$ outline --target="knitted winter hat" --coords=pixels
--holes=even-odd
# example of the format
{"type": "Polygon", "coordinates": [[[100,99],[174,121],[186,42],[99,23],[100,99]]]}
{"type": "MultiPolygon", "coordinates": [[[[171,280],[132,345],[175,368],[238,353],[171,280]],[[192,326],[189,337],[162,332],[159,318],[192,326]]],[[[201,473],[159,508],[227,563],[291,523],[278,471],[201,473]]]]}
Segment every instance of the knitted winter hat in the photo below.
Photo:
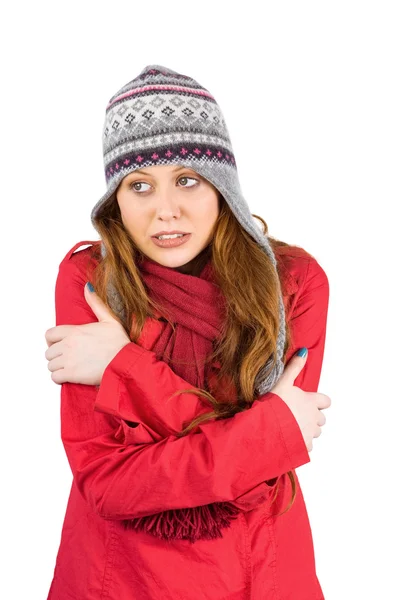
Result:
{"type": "MultiPolygon", "coordinates": [[[[241,191],[236,164],[227,127],[220,108],[212,94],[194,79],[160,65],[148,65],[139,74],[120,89],[110,100],[107,106],[103,131],[103,153],[107,191],[94,206],[91,213],[92,224],[96,230],[95,219],[104,204],[113,194],[124,177],[137,169],[153,165],[178,164],[192,168],[211,183],[222,195],[240,224],[255,240],[266,253],[273,265],[277,268],[276,259],[267,238],[257,224],[241,191]]],[[[279,307],[280,317],[280,328],[277,341],[277,364],[267,378],[265,372],[271,367],[271,358],[257,375],[256,386],[260,395],[268,392],[279,379],[284,369],[283,356],[286,336],[285,327],[285,311],[281,292],[279,307]]],[[[113,308],[122,314],[122,309],[116,290],[110,284],[109,300],[113,308]]],[[[103,257],[106,249],[102,242],[101,248],[103,257]]]]}

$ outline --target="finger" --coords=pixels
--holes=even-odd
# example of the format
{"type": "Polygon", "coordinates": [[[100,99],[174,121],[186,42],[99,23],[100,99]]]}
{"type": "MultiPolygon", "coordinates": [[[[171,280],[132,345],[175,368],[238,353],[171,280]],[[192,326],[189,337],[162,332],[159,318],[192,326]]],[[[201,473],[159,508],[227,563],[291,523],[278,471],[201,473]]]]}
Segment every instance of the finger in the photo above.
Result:
{"type": "Polygon", "coordinates": [[[331,405],[331,399],[328,395],[321,393],[315,393],[315,400],[317,408],[322,409],[329,408],[331,405]]]}
{"type": "Polygon", "coordinates": [[[319,410],[319,414],[317,423],[319,426],[323,426],[326,422],[326,418],[325,414],[320,411],[319,410]]]}
{"type": "Polygon", "coordinates": [[[50,361],[49,362],[47,366],[49,370],[49,371],[53,372],[64,368],[64,360],[62,356],[59,357],[54,359],[50,361]]]}
{"type": "Polygon", "coordinates": [[[54,383],[61,384],[66,382],[68,381],[66,378],[65,371],[66,370],[61,368],[51,373],[51,379],[52,379],[54,383]]]}
{"type": "Polygon", "coordinates": [[[293,386],[295,380],[303,368],[307,360],[308,352],[304,355],[306,356],[302,357],[297,354],[294,355],[286,366],[282,375],[281,380],[284,376],[293,386]]]}
{"type": "Polygon", "coordinates": [[[322,409],[329,408],[331,405],[331,400],[329,396],[320,392],[306,392],[311,400],[315,403],[315,405],[318,409],[322,409]]]}
{"type": "Polygon", "coordinates": [[[46,360],[52,360],[57,357],[61,355],[62,355],[62,349],[61,344],[58,342],[50,345],[45,352],[45,356],[46,360]]]}
{"type": "Polygon", "coordinates": [[[317,427],[317,429],[314,435],[312,436],[315,438],[316,438],[320,437],[321,433],[322,433],[322,431],[321,427],[317,427]]]}
{"type": "Polygon", "coordinates": [[[86,300],[99,322],[109,322],[116,321],[115,317],[104,303],[96,293],[95,291],[91,292],[87,284],[84,287],[84,296],[86,300]]]}
{"type": "Polygon", "coordinates": [[[72,332],[78,326],[74,325],[59,325],[48,329],[45,333],[45,338],[49,345],[56,342],[60,341],[72,332]]]}

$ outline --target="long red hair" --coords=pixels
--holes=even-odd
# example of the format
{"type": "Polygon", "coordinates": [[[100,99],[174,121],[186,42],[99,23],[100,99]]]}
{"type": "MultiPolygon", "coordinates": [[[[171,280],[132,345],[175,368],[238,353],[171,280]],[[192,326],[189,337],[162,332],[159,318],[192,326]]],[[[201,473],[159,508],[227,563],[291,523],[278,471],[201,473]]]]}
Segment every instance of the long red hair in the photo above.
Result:
{"type": "MultiPolygon", "coordinates": [[[[193,268],[192,274],[198,274],[207,260],[211,259],[217,282],[225,295],[228,309],[222,337],[215,342],[213,352],[207,360],[219,362],[220,366],[216,382],[222,386],[228,380],[232,382],[236,395],[235,401],[217,399],[206,385],[204,389],[179,390],[178,394],[187,391],[197,394],[210,403],[212,410],[197,417],[185,426],[178,436],[185,436],[199,424],[209,420],[232,417],[236,413],[249,409],[257,396],[255,385],[256,375],[270,357],[276,362],[276,346],[279,329],[279,307],[280,285],[279,275],[269,258],[252,236],[243,229],[222,196],[220,195],[220,211],[215,226],[212,242],[198,256],[193,268]],[[246,290],[246,294],[237,294],[238,289],[246,290]]],[[[144,257],[123,224],[115,191],[95,220],[97,229],[106,249],[106,257],[101,256],[99,243],[92,247],[92,257],[96,262],[96,267],[90,271],[90,279],[94,286],[97,294],[119,321],[133,342],[137,342],[147,318],[161,308],[152,302],[147,293],[137,264],[144,257]],[[112,309],[107,300],[107,287],[110,279],[120,295],[126,314],[124,321],[112,309]]],[[[279,246],[290,245],[269,235],[266,222],[257,215],[252,215],[262,223],[264,233],[268,238],[273,252],[279,246]]],[[[290,510],[296,495],[296,484],[293,470],[288,473],[292,487],[292,495],[289,504],[283,512],[290,510]]],[[[291,341],[291,333],[286,320],[286,341],[284,351],[285,357],[291,341]]],[[[277,483],[274,500],[278,492],[279,482],[278,478],[269,481],[269,485],[277,483]]]]}

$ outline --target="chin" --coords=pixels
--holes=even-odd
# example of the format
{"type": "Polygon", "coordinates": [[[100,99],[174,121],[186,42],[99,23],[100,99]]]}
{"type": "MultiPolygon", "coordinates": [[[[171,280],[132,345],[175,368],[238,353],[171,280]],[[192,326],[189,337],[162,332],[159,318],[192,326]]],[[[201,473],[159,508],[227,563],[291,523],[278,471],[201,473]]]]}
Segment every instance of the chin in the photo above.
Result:
{"type": "Polygon", "coordinates": [[[178,269],[182,272],[191,273],[196,273],[198,268],[197,261],[193,260],[205,251],[209,244],[205,243],[196,248],[190,248],[186,246],[171,248],[160,248],[151,243],[149,247],[145,248],[149,251],[143,252],[152,260],[166,267],[173,269],[178,269]]]}
{"type": "Polygon", "coordinates": [[[187,254],[173,257],[171,252],[171,256],[163,256],[161,251],[159,254],[155,253],[151,258],[161,264],[167,267],[174,268],[182,267],[190,262],[194,259],[196,255],[191,254],[187,254]]]}

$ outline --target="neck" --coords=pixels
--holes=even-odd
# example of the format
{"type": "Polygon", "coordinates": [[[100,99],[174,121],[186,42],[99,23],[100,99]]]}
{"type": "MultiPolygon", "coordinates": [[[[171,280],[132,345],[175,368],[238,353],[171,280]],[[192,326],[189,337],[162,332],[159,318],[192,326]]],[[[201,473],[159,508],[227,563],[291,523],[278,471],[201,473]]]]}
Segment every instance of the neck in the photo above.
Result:
{"type": "Polygon", "coordinates": [[[199,276],[203,268],[209,259],[210,255],[209,246],[207,246],[204,250],[200,252],[197,256],[187,263],[178,267],[172,269],[181,273],[188,274],[194,276],[199,276]]]}

